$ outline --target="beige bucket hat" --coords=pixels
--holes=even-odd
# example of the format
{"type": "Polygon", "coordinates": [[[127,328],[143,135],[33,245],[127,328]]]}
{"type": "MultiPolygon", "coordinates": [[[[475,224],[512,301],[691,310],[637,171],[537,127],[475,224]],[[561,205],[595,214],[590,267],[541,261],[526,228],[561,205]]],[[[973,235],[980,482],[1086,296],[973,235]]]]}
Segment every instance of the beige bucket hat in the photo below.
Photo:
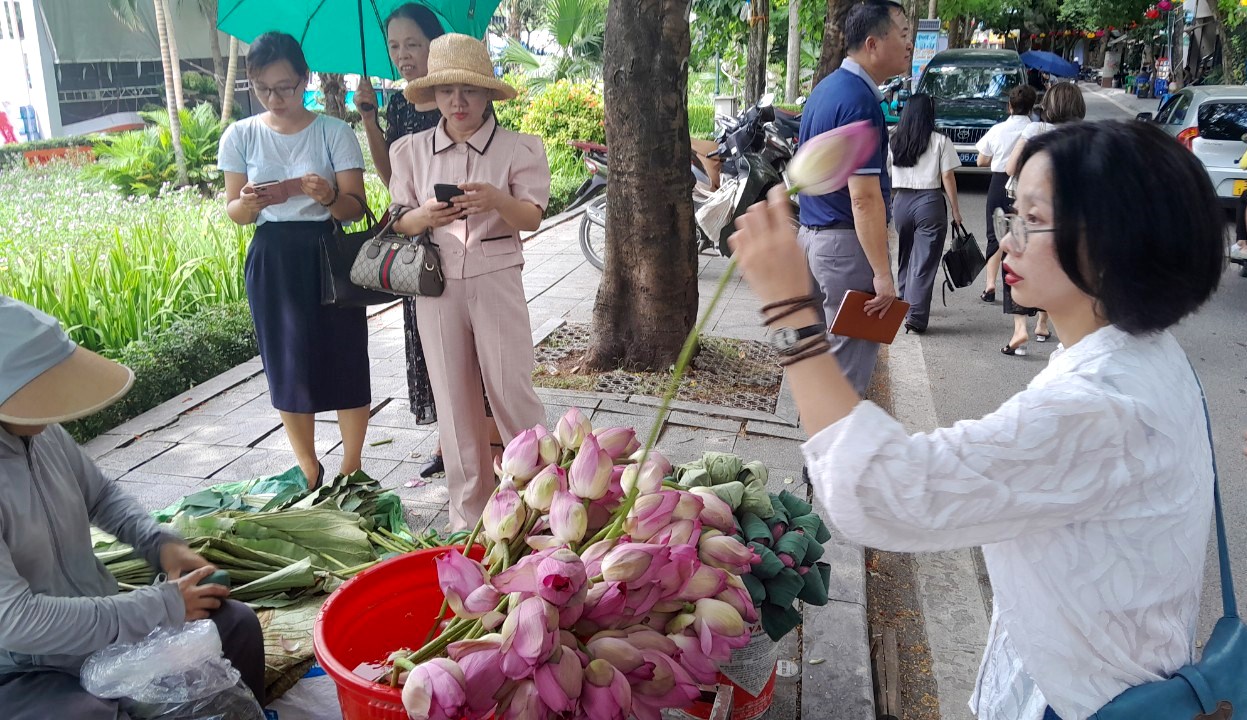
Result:
{"type": "Polygon", "coordinates": [[[515,99],[517,93],[514,88],[494,76],[494,69],[486,44],[469,36],[460,34],[445,34],[433,40],[429,49],[428,73],[425,77],[408,83],[404,91],[405,99],[414,104],[427,106],[434,101],[434,88],[438,86],[464,84],[491,90],[495,101],[515,99]]]}
{"type": "Polygon", "coordinates": [[[135,379],[129,368],[76,345],[66,334],[57,320],[26,304],[0,295],[0,421],[20,425],[46,425],[65,422],[87,416],[114,403],[128,392],[135,379]]]}

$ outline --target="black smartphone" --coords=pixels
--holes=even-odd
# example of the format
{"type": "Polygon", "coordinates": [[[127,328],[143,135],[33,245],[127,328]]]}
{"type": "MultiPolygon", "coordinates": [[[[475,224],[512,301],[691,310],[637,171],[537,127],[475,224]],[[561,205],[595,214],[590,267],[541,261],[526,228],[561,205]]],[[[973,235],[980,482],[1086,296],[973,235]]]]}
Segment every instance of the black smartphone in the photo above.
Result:
{"type": "Polygon", "coordinates": [[[439,183],[434,186],[436,200],[440,202],[445,203],[449,203],[453,198],[464,194],[464,191],[456,185],[452,184],[445,184],[439,183]]]}

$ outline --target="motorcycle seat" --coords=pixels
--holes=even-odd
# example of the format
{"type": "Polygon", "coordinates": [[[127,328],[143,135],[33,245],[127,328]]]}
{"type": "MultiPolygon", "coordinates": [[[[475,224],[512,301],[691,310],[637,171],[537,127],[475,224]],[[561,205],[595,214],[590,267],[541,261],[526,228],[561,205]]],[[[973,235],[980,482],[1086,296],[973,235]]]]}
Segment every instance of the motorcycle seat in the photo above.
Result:
{"type": "Polygon", "coordinates": [[[607,146],[597,143],[589,141],[573,140],[575,141],[568,141],[568,145],[585,152],[595,151],[604,153],[608,151],[607,146]]]}

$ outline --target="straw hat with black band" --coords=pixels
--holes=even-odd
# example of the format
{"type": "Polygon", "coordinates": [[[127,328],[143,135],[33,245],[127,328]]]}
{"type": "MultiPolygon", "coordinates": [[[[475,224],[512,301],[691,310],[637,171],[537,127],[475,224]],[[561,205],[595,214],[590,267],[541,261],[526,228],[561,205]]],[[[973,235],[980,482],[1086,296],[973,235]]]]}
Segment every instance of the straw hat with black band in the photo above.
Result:
{"type": "Polygon", "coordinates": [[[57,320],[26,304],[0,295],[0,422],[25,426],[39,426],[66,422],[90,415],[116,402],[128,392],[135,379],[131,369],[76,345],[66,334],[57,320]]]}
{"type": "Polygon", "coordinates": [[[469,36],[460,34],[445,34],[433,40],[430,45],[427,76],[408,83],[404,91],[407,100],[416,105],[427,105],[435,101],[435,87],[450,85],[468,85],[492,91],[492,101],[512,100],[518,94],[513,87],[495,77],[493,65],[486,44],[469,36]]]}

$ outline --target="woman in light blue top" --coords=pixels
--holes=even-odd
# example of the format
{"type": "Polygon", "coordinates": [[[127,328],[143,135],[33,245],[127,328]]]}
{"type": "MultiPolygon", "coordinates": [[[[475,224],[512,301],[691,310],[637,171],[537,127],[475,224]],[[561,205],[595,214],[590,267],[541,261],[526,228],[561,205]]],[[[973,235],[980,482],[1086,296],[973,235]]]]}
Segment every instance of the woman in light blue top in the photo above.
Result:
{"type": "Polygon", "coordinates": [[[318,485],[325,475],[314,445],[314,413],[336,411],[343,441],[342,474],[359,470],[371,403],[366,317],[364,308],[343,309],[320,305],[319,240],[333,229],[333,221],[350,222],[364,215],[363,151],[347,123],[310,112],[301,104],[309,69],[297,40],[284,33],[264,33],[252,43],[247,58],[248,74],[266,112],[231,125],[221,137],[218,164],[225,174],[228,217],[239,225],[257,225],[245,264],[246,287],[273,406],[279,411],[296,458],[311,487],[318,485]]]}

